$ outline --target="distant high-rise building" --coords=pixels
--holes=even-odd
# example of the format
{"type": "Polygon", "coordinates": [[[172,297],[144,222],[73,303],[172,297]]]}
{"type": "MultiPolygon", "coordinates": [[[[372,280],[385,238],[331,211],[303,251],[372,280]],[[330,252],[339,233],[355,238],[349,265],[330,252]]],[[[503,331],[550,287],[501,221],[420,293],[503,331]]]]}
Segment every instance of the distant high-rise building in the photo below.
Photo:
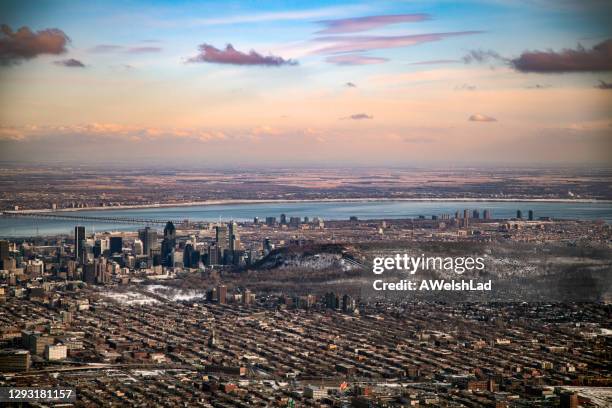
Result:
{"type": "Polygon", "coordinates": [[[491,219],[491,214],[490,210],[486,209],[485,209],[483,213],[483,219],[487,220],[491,219]]]}
{"type": "Polygon", "coordinates": [[[137,255],[143,255],[144,253],[143,243],[140,239],[136,239],[134,242],[134,254],[137,255]]]}
{"type": "Polygon", "coordinates": [[[246,305],[252,304],[254,300],[254,294],[248,289],[246,289],[243,293],[242,298],[243,304],[246,305]]]}
{"type": "Polygon", "coordinates": [[[111,236],[110,239],[110,253],[112,254],[121,253],[123,248],[123,240],[121,236],[111,236]]]}
{"type": "Polygon", "coordinates": [[[157,248],[157,231],[150,227],[145,227],[138,231],[138,237],[142,242],[142,248],[145,256],[151,256],[152,251],[157,248]]]}
{"type": "Polygon", "coordinates": [[[534,214],[533,210],[529,210],[528,213],[528,219],[529,221],[533,221],[534,219],[534,214]]]}
{"type": "Polygon", "coordinates": [[[208,251],[207,264],[208,266],[213,265],[219,265],[221,260],[220,253],[219,249],[216,244],[213,244],[209,246],[208,251]]]}
{"type": "Polygon", "coordinates": [[[479,210],[475,209],[476,210],[473,210],[472,214],[472,218],[474,219],[478,219],[480,218],[480,214],[479,210]]]}
{"type": "Polygon", "coordinates": [[[273,245],[270,238],[266,237],[263,242],[263,250],[265,255],[266,255],[271,252],[274,248],[274,243],[273,245]]]}
{"type": "Polygon", "coordinates": [[[101,256],[102,252],[102,241],[99,239],[95,241],[93,248],[93,254],[94,258],[97,258],[101,256]]]}
{"type": "Polygon", "coordinates": [[[326,308],[333,309],[339,309],[341,305],[339,295],[338,295],[333,292],[330,292],[325,294],[325,300],[326,308]]]}
{"type": "Polygon", "coordinates": [[[463,216],[464,219],[468,219],[469,217],[469,211],[468,209],[464,209],[463,216]]]}
{"type": "Polygon", "coordinates": [[[516,218],[518,219],[522,219],[522,212],[521,210],[517,210],[516,214],[516,218]]]}
{"type": "Polygon", "coordinates": [[[215,330],[214,327],[211,327],[210,334],[208,341],[208,347],[210,348],[214,348],[216,347],[218,342],[216,336],[215,330]]]}
{"type": "Polygon", "coordinates": [[[0,268],[4,268],[4,261],[9,259],[9,242],[5,240],[0,240],[0,268]]]}
{"type": "Polygon", "coordinates": [[[228,238],[229,233],[228,231],[228,227],[225,225],[220,225],[215,227],[216,233],[216,242],[217,246],[221,251],[222,254],[223,250],[228,248],[229,247],[228,238]]]}
{"type": "Polygon", "coordinates": [[[193,245],[189,241],[185,246],[183,254],[183,263],[186,268],[198,268],[200,260],[200,252],[194,249],[193,245]]]}
{"type": "Polygon", "coordinates": [[[84,263],[85,255],[85,226],[75,226],[75,260],[80,261],[78,262],[84,263]]]}
{"type": "Polygon", "coordinates": [[[226,304],[227,302],[227,287],[224,285],[219,285],[217,288],[217,297],[218,303],[222,304],[226,304]]]}
{"type": "Polygon", "coordinates": [[[266,225],[271,227],[275,226],[276,222],[276,218],[274,217],[266,217],[266,225]]]}
{"type": "Polygon", "coordinates": [[[157,241],[157,231],[147,226],[143,229],[139,229],[139,239],[143,242],[143,247],[144,255],[151,256],[151,251],[158,248],[157,241]]]}
{"type": "Polygon", "coordinates": [[[229,247],[230,251],[236,251],[240,249],[240,239],[238,231],[238,226],[236,222],[233,221],[228,224],[229,243],[229,247]]]}
{"type": "Polygon", "coordinates": [[[350,296],[346,294],[345,294],[342,299],[342,308],[343,312],[346,312],[351,313],[355,311],[356,307],[356,303],[354,299],[350,296]]]}
{"type": "Polygon", "coordinates": [[[455,219],[459,219],[460,218],[460,214],[459,211],[456,211],[454,217],[455,219]]]}
{"type": "Polygon", "coordinates": [[[83,281],[89,284],[95,284],[96,282],[96,272],[95,267],[93,263],[90,263],[83,266],[83,281]]]}
{"type": "Polygon", "coordinates": [[[286,225],[287,223],[286,215],[285,214],[281,214],[280,217],[280,224],[282,225],[286,225]]]}
{"type": "Polygon", "coordinates": [[[297,228],[300,226],[301,222],[301,218],[299,217],[290,217],[289,224],[292,227],[297,228]]]}
{"type": "Polygon", "coordinates": [[[578,396],[576,393],[572,393],[566,392],[567,393],[562,393],[560,396],[560,408],[578,408],[579,404],[578,396]]]}
{"type": "Polygon", "coordinates": [[[259,224],[259,217],[254,217],[253,222],[256,226],[257,225],[259,224]]]}
{"type": "Polygon", "coordinates": [[[172,222],[168,221],[165,226],[164,231],[164,237],[162,241],[161,252],[162,261],[162,265],[167,266],[173,266],[173,254],[176,243],[176,229],[172,222]]]}

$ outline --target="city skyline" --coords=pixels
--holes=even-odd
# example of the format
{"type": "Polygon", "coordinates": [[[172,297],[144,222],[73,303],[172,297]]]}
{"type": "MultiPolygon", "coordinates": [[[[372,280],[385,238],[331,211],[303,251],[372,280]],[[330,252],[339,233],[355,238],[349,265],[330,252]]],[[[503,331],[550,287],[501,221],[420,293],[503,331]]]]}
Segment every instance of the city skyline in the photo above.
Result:
{"type": "Polygon", "coordinates": [[[96,4],[3,2],[0,41],[0,103],[0,160],[4,162],[130,163],[141,164],[155,163],[212,166],[304,166],[467,165],[472,164],[607,165],[611,163],[612,33],[606,21],[612,6],[605,1],[467,2],[457,5],[451,2],[312,2],[224,3],[156,2],[152,4],[137,1],[96,4]]]}

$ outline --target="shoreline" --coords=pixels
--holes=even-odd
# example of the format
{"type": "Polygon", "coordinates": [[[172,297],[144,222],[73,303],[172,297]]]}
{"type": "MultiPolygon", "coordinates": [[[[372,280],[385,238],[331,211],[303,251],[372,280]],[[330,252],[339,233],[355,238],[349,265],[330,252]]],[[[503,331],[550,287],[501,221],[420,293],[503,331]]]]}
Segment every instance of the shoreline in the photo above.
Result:
{"type": "Polygon", "coordinates": [[[135,209],[163,208],[182,207],[207,206],[241,204],[250,204],[257,205],[261,204],[304,203],[331,203],[338,202],[342,203],[379,202],[522,202],[527,203],[531,202],[546,203],[607,203],[612,204],[612,200],[584,199],[567,199],[557,198],[553,199],[535,198],[336,198],[338,199],[265,199],[261,200],[253,199],[239,199],[211,200],[177,203],[161,203],[94,207],[76,208],[43,209],[9,210],[1,212],[8,214],[26,214],[94,211],[126,210],[135,209]]]}

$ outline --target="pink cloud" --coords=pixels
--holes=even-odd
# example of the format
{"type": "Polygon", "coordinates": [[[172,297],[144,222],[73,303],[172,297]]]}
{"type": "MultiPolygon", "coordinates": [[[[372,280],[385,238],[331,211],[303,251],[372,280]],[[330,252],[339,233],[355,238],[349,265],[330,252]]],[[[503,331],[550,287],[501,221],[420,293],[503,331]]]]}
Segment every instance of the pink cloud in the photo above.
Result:
{"type": "Polygon", "coordinates": [[[203,62],[223,64],[240,65],[255,65],[270,66],[293,65],[297,65],[297,61],[289,59],[283,59],[282,57],[270,55],[263,56],[252,49],[248,54],[237,50],[229,43],[225,49],[221,50],[209,44],[203,44],[199,46],[200,54],[187,60],[190,63],[199,63],[203,62]]]}
{"type": "Polygon", "coordinates": [[[146,46],[143,46],[139,47],[132,47],[130,48],[125,52],[137,54],[146,53],[150,53],[159,52],[163,49],[160,47],[146,46]]]}
{"type": "Polygon", "coordinates": [[[318,34],[327,34],[348,33],[365,31],[382,27],[387,25],[400,23],[417,22],[429,20],[430,16],[426,14],[400,14],[396,15],[388,15],[370,16],[355,18],[319,21],[319,23],[328,27],[316,33],[318,34]]]}
{"type": "Polygon", "coordinates": [[[388,59],[379,57],[372,57],[355,54],[349,54],[345,55],[341,55],[331,56],[326,58],[326,62],[335,64],[340,65],[367,65],[384,63],[388,61],[388,59]]]}
{"type": "Polygon", "coordinates": [[[497,122],[497,119],[494,118],[486,115],[480,114],[477,113],[470,116],[468,120],[474,122],[497,122]]]}
{"type": "Polygon", "coordinates": [[[443,39],[451,37],[469,35],[481,33],[483,31],[465,31],[461,32],[437,33],[400,36],[330,36],[317,38],[316,41],[332,43],[314,52],[317,54],[362,52],[379,49],[383,49],[412,46],[428,42],[439,41],[443,39]]]}

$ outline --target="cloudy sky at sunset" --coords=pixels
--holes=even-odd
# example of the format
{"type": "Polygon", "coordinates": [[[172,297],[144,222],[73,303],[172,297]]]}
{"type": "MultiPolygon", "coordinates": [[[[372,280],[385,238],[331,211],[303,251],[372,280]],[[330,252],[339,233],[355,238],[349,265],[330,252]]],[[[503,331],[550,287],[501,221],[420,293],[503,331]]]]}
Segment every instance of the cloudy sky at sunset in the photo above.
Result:
{"type": "Polygon", "coordinates": [[[191,164],[206,166],[273,165],[550,164],[612,164],[612,1],[531,0],[519,1],[411,1],[174,2],[168,1],[75,2],[61,1],[1,1],[0,10],[0,161],[20,162],[111,162],[191,164]]]}

